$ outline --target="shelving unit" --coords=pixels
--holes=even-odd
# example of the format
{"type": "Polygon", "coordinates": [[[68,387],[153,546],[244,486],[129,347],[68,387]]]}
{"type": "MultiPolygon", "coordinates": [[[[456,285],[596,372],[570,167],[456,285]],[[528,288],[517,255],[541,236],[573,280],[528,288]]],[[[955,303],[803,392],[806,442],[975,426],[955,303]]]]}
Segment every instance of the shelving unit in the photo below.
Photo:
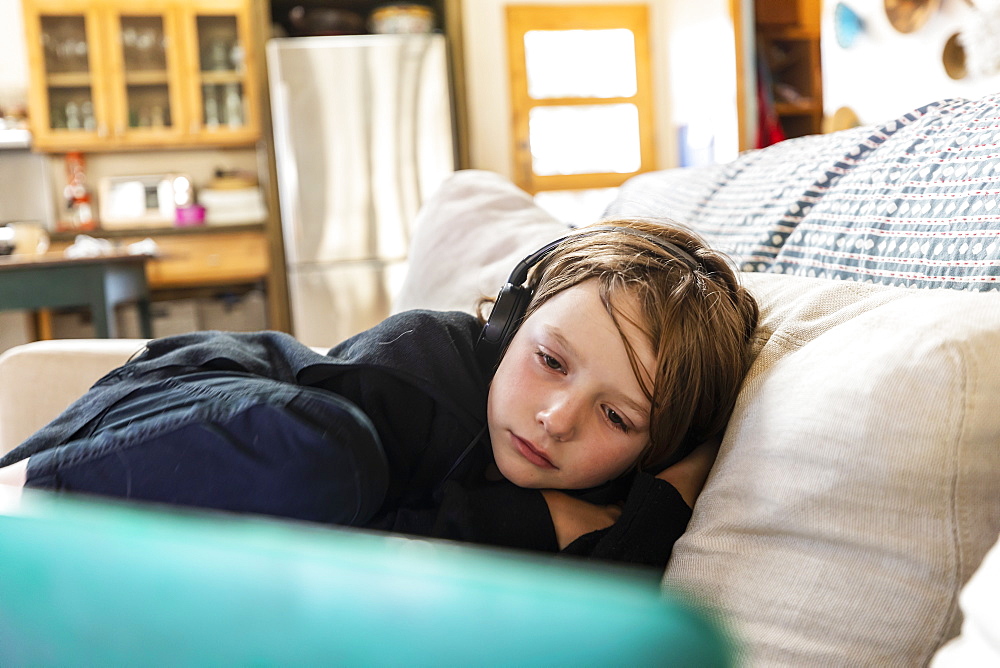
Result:
{"type": "Polygon", "coordinates": [[[768,91],[774,100],[774,111],[786,139],[822,132],[823,105],[820,42],[821,0],[744,0],[733,3],[736,32],[737,80],[741,151],[759,146],[761,109],[757,93],[758,70],[756,65],[758,53],[763,59],[771,85],[768,91]]]}
{"type": "Polygon", "coordinates": [[[822,79],[819,32],[802,25],[764,25],[758,25],[757,47],[770,68],[775,109],[786,137],[796,137],[821,132],[823,110],[822,97],[822,79]]]}

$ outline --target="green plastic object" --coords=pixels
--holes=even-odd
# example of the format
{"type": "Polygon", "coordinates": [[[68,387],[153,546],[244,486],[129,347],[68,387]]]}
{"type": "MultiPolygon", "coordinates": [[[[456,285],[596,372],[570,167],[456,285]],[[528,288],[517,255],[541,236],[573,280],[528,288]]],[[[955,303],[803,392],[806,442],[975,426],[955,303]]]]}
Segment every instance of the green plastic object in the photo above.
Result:
{"type": "Polygon", "coordinates": [[[26,490],[21,497],[0,497],[0,666],[128,665],[165,666],[236,665],[412,666],[567,665],[731,666],[733,653],[726,636],[697,607],[661,591],[656,577],[630,569],[605,567],[466,545],[217,513],[189,512],[26,490]]]}

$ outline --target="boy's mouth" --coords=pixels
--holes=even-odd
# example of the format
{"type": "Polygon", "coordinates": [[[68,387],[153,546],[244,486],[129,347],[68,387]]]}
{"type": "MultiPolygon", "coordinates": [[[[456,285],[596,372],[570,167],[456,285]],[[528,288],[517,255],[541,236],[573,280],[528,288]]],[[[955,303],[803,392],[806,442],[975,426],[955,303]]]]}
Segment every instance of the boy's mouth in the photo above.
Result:
{"type": "Polygon", "coordinates": [[[519,453],[532,464],[541,468],[558,469],[549,458],[531,443],[513,434],[511,434],[515,446],[519,453]]]}

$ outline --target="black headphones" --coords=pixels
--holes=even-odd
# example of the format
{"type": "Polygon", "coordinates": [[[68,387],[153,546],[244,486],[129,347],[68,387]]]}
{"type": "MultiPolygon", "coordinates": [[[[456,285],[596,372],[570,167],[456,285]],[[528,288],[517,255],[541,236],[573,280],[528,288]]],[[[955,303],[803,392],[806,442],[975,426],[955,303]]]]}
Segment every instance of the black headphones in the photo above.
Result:
{"type": "Polygon", "coordinates": [[[493,308],[476,344],[476,353],[482,367],[490,371],[496,368],[505,349],[519,327],[535,291],[525,284],[531,268],[550,254],[566,239],[609,231],[624,233],[644,239],[658,246],[677,259],[683,262],[694,272],[701,266],[695,257],[675,244],[632,228],[613,226],[598,226],[564,236],[552,241],[526,257],[517,264],[499,293],[493,308]]]}

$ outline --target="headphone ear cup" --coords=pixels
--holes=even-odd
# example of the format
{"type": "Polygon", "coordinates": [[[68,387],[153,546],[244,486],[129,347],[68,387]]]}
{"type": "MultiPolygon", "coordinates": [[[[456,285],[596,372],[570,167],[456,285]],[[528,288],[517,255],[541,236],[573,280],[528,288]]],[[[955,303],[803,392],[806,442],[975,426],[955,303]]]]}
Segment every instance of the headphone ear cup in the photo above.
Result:
{"type": "Polygon", "coordinates": [[[502,289],[497,298],[486,324],[483,329],[476,345],[476,353],[483,367],[492,370],[499,364],[501,355],[520,324],[532,296],[532,291],[527,288],[507,283],[502,289]]]}

